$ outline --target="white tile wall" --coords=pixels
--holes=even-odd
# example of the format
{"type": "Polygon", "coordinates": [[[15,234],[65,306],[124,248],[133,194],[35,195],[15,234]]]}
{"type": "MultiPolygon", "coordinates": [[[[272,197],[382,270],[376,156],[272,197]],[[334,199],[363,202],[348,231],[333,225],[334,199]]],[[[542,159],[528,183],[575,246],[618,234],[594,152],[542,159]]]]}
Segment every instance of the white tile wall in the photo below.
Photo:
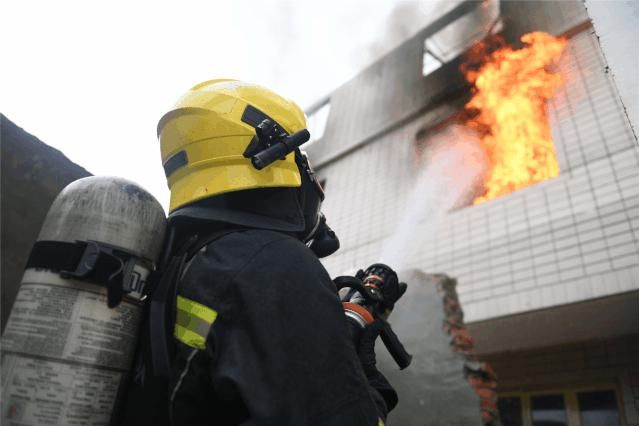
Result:
{"type": "MultiPolygon", "coordinates": [[[[570,76],[567,83],[548,107],[561,173],[559,177],[477,206],[455,211],[447,216],[434,233],[423,222],[415,229],[414,238],[419,241],[417,250],[410,254],[410,264],[430,272],[444,272],[459,279],[458,291],[469,322],[639,289],[639,151],[591,29],[578,33],[570,40],[568,53],[560,68],[570,76]]],[[[378,260],[385,240],[394,230],[406,207],[418,170],[414,160],[413,142],[417,131],[425,124],[433,124],[442,116],[442,110],[431,112],[320,170],[320,176],[327,179],[327,197],[324,210],[342,242],[342,249],[324,262],[332,275],[353,271],[378,260]]]]}

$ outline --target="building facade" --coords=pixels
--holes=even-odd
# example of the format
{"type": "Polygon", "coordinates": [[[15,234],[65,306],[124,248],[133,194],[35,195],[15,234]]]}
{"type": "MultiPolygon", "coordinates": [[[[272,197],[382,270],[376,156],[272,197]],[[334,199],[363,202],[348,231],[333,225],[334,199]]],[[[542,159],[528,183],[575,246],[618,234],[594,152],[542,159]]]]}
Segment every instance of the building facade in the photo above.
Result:
{"type": "MultiPolygon", "coordinates": [[[[625,89],[616,84],[614,62],[609,63],[585,4],[579,1],[511,2],[456,2],[447,12],[307,111],[312,125],[321,127],[321,137],[307,147],[328,196],[323,209],[342,242],[341,250],[323,262],[333,276],[379,262],[381,251],[411,203],[420,165],[415,159],[420,136],[460,110],[469,98],[469,88],[459,69],[463,52],[476,38],[498,30],[508,42],[516,42],[522,34],[540,30],[569,38],[560,67],[570,77],[546,107],[560,170],[559,176],[490,201],[449,212],[435,227],[423,220],[411,232],[416,249],[406,254],[406,265],[432,273],[444,273],[458,279],[457,292],[478,354],[497,371],[501,414],[505,424],[530,425],[546,420],[571,425],[639,425],[639,151],[636,136],[624,104],[625,89]],[[314,116],[314,112],[326,119],[325,126],[314,116]],[[463,35],[451,40],[450,35],[461,31],[463,35]],[[439,52],[432,51],[433,41],[437,41],[439,52]]],[[[637,90],[624,79],[624,87],[637,90]]]]}

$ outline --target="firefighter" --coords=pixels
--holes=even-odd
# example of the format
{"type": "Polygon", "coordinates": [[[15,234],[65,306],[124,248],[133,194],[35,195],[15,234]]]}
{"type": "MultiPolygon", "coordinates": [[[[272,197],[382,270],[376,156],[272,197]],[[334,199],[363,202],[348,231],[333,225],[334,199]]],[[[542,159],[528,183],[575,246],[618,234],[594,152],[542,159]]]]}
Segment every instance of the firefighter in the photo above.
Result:
{"type": "Polygon", "coordinates": [[[373,322],[354,345],[335,285],[318,259],[338,249],[338,241],[319,211],[324,194],[305,156],[297,146],[308,137],[303,111],[294,103],[262,87],[234,80],[211,80],[192,87],[160,121],[158,127],[163,165],[171,193],[169,213],[168,262],[151,298],[148,333],[140,357],[136,375],[125,415],[125,424],[220,425],[383,425],[388,412],[397,404],[397,394],[375,366],[374,342],[381,328],[373,322]],[[149,376],[164,376],[166,386],[157,385],[149,376]],[[148,397],[163,388],[163,396],[148,397]]]}

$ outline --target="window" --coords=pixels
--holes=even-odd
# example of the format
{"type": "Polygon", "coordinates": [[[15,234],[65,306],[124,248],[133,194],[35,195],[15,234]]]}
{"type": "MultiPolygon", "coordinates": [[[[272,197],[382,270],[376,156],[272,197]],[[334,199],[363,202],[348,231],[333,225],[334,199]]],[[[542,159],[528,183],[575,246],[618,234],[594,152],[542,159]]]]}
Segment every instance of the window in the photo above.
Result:
{"type": "Polygon", "coordinates": [[[498,33],[503,27],[500,18],[499,0],[487,0],[472,10],[425,39],[423,60],[422,75],[426,76],[463,53],[473,44],[491,34],[498,33]]]}
{"type": "Polygon", "coordinates": [[[530,401],[530,408],[533,426],[568,426],[568,422],[564,398],[563,394],[552,394],[548,395],[531,396],[530,401]]]}
{"type": "Polygon", "coordinates": [[[435,57],[432,53],[425,48],[424,51],[423,64],[422,75],[425,76],[431,73],[442,66],[443,62],[439,59],[435,57]]]}
{"type": "Polygon", "coordinates": [[[505,425],[518,426],[523,426],[522,409],[521,405],[521,401],[519,397],[503,397],[498,399],[498,407],[502,423],[505,425]]]}
{"type": "Polygon", "coordinates": [[[324,191],[326,190],[327,178],[321,178],[320,177],[319,182],[322,187],[324,191]]]}
{"type": "Polygon", "coordinates": [[[431,173],[431,184],[436,188],[446,188],[446,195],[439,198],[440,207],[447,211],[459,209],[473,205],[474,200],[483,194],[485,177],[488,166],[486,155],[475,134],[465,127],[458,124],[458,115],[454,114],[435,125],[421,128],[416,134],[413,149],[416,168],[422,173],[431,173]],[[454,180],[450,180],[450,176],[455,176],[454,180]]]}
{"type": "Polygon", "coordinates": [[[607,390],[603,391],[577,392],[577,397],[579,408],[581,426],[620,425],[619,413],[617,407],[615,395],[614,391],[607,390]]]}
{"type": "Polygon", "coordinates": [[[330,111],[330,101],[326,101],[326,102],[308,114],[307,121],[307,127],[309,131],[311,136],[309,141],[302,147],[307,146],[323,137],[328,118],[330,111]]]}
{"type": "Polygon", "coordinates": [[[500,395],[498,405],[499,412],[504,425],[523,426],[623,426],[615,389],[609,388],[596,388],[594,389],[568,389],[552,391],[512,393],[500,395]]]}

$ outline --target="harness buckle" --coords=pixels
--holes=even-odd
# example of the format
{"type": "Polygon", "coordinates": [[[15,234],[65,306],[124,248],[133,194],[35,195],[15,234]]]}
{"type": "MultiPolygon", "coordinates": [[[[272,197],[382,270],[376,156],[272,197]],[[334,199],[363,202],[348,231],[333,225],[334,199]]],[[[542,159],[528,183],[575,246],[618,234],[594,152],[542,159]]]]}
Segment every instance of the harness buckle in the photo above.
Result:
{"type": "MultiPolygon", "coordinates": [[[[102,250],[99,243],[95,241],[89,240],[86,244],[84,251],[78,263],[73,271],[65,270],[60,271],[61,277],[66,279],[71,278],[84,278],[95,269],[102,250]]],[[[82,244],[79,241],[75,244],[82,244]]]]}

